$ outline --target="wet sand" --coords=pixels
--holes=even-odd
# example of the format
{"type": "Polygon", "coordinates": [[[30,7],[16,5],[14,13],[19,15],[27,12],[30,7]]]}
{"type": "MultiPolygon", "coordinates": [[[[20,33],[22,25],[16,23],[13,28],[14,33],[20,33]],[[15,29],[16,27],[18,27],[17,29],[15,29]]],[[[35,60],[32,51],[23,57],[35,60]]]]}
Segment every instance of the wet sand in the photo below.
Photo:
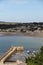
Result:
{"type": "Polygon", "coordinates": [[[19,32],[0,32],[0,36],[28,36],[39,37],[43,37],[43,32],[27,32],[29,33],[23,32],[25,33],[19,32]]]}

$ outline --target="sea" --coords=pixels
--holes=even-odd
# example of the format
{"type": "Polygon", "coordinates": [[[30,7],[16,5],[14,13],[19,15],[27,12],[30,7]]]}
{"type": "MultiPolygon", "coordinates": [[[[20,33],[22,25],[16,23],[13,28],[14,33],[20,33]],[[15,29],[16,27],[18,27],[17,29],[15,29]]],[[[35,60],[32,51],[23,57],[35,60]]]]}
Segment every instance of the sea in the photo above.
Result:
{"type": "Polygon", "coordinates": [[[35,50],[33,51],[38,50],[42,47],[40,46],[43,46],[43,38],[39,37],[35,37],[23,36],[10,36],[4,35],[6,36],[1,35],[3,36],[0,35],[0,55],[2,55],[7,51],[8,51],[10,47],[19,46],[23,46],[24,48],[24,50],[28,51],[27,50],[32,51],[35,50]]]}

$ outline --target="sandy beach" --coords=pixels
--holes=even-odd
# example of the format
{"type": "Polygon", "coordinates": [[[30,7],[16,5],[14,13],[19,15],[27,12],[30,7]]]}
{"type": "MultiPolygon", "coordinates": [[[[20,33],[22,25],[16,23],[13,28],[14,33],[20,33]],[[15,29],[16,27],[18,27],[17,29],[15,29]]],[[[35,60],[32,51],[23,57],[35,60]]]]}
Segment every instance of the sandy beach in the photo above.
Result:
{"type": "Polygon", "coordinates": [[[31,32],[27,33],[17,32],[0,32],[0,36],[28,36],[39,37],[43,37],[43,32],[31,32]]]}

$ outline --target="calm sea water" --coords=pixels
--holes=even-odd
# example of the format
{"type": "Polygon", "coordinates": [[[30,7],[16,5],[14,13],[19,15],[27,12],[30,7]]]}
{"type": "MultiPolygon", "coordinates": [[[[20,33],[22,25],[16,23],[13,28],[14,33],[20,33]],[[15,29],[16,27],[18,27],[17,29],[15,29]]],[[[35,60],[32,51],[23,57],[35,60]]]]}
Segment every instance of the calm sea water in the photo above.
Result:
{"type": "Polygon", "coordinates": [[[24,46],[25,50],[36,50],[40,48],[42,45],[43,47],[43,38],[36,37],[32,37],[22,36],[0,36],[0,55],[7,51],[11,46],[24,46]]]}

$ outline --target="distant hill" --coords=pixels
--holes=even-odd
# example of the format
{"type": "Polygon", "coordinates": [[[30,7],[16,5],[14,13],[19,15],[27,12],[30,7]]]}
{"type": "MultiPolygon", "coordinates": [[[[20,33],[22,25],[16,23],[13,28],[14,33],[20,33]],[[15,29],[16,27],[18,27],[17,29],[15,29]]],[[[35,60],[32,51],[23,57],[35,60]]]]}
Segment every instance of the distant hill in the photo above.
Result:
{"type": "Polygon", "coordinates": [[[0,21],[0,24],[15,24],[17,22],[10,22],[0,21]]]}

